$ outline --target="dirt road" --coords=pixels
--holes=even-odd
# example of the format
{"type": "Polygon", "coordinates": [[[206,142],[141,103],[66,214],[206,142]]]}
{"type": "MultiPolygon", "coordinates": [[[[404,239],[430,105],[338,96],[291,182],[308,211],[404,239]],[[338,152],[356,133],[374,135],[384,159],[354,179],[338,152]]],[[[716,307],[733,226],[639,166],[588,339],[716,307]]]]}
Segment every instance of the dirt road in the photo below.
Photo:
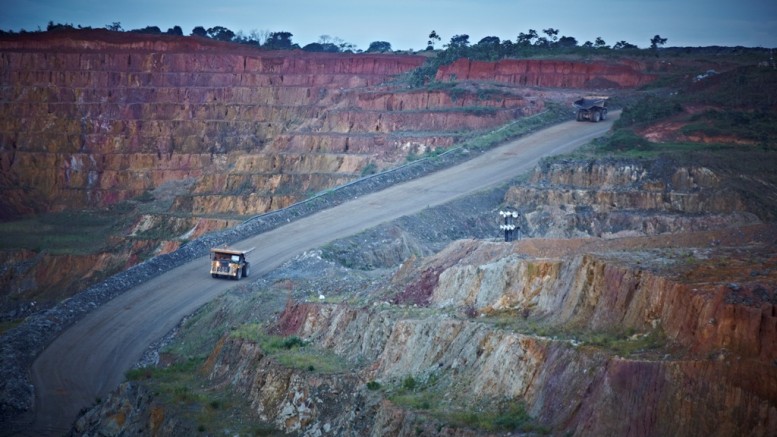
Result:
{"type": "MultiPolygon", "coordinates": [[[[22,435],[62,435],[67,431],[81,409],[92,405],[97,398],[103,398],[124,379],[125,372],[140,359],[147,346],[169,332],[183,317],[236,284],[232,281],[211,279],[208,273],[208,259],[203,257],[163,274],[125,293],[95,310],[63,333],[46,348],[33,364],[31,377],[36,389],[35,422],[22,435]]],[[[568,152],[584,144],[607,131],[618,114],[612,114],[608,121],[597,123],[566,122],[505,145],[455,167],[372,194],[364,196],[241,242],[236,247],[257,247],[248,258],[251,263],[253,277],[266,273],[301,252],[389,221],[504,182],[532,168],[541,157],[568,152]]]]}

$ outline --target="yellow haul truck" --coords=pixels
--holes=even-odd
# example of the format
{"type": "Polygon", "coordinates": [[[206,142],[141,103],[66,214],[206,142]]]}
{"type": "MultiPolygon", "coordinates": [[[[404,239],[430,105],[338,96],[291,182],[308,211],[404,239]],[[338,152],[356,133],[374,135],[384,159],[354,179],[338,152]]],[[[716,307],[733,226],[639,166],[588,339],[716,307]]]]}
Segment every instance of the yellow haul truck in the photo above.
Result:
{"type": "Polygon", "coordinates": [[[248,277],[250,273],[250,265],[245,256],[255,248],[240,250],[225,248],[213,248],[211,251],[211,262],[210,273],[213,278],[223,277],[238,280],[242,277],[248,277]]]}

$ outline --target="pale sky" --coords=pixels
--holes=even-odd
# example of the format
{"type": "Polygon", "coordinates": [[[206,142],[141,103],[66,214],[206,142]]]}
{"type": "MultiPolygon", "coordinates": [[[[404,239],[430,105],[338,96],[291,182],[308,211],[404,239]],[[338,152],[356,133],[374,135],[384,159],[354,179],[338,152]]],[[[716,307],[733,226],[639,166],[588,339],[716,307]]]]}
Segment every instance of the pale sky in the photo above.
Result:
{"type": "Polygon", "coordinates": [[[514,41],[519,33],[534,29],[542,36],[542,29],[550,28],[559,29],[559,36],[574,36],[580,44],[601,37],[611,46],[622,39],[645,49],[656,34],[668,39],[666,46],[736,46],[777,48],[777,0],[476,0],[403,0],[381,1],[359,0],[168,0],[4,0],[0,8],[0,30],[45,30],[49,21],[100,28],[118,21],[126,31],[156,25],[163,31],[178,24],[187,36],[195,26],[211,27],[220,26],[247,34],[253,31],[286,31],[293,34],[292,41],[302,46],[319,40],[322,35],[339,38],[365,51],[372,41],[388,41],[394,50],[425,49],[430,31],[435,30],[443,40],[435,46],[439,48],[455,35],[467,34],[472,45],[488,35],[514,41]]]}

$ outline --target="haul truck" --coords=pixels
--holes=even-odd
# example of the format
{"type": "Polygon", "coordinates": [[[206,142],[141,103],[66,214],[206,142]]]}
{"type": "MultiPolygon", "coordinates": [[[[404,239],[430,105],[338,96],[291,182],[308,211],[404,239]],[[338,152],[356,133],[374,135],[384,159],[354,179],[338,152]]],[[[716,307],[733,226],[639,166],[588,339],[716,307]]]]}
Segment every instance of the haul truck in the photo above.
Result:
{"type": "Polygon", "coordinates": [[[211,262],[210,273],[213,278],[223,277],[238,280],[242,277],[248,277],[250,273],[250,265],[245,256],[249,253],[254,250],[254,248],[243,250],[224,248],[213,248],[211,251],[211,262]]]}
{"type": "Polygon", "coordinates": [[[577,114],[576,117],[577,121],[581,121],[588,120],[593,122],[597,122],[601,120],[605,120],[607,115],[607,103],[608,97],[604,96],[588,96],[575,101],[574,105],[577,110],[577,114]]]}

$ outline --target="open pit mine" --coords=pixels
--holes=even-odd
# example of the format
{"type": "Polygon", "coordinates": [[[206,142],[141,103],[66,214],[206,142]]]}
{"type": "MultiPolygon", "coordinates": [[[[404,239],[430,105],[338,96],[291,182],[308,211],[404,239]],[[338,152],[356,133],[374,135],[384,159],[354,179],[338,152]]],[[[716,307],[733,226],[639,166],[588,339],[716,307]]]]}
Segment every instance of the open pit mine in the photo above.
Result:
{"type": "MultiPolygon", "coordinates": [[[[72,435],[340,435],[363,436],[604,435],[777,436],[777,181],[765,171],[744,174],[721,161],[681,162],[653,157],[569,158],[545,161],[511,185],[398,220],[305,253],[264,277],[253,277],[186,318],[115,391],[78,416],[72,435]],[[522,237],[511,243],[499,239],[497,215],[501,207],[516,211],[522,237]]],[[[83,30],[0,37],[0,220],[11,222],[78,211],[119,214],[98,249],[62,254],[27,246],[0,252],[0,316],[15,323],[2,337],[33,331],[24,317],[48,314],[46,329],[64,330],[77,320],[44,311],[115,274],[264,213],[280,211],[311,196],[452,147],[461,142],[563,108],[574,119],[571,102],[590,92],[632,97],[669,65],[661,60],[587,60],[517,59],[488,62],[461,59],[438,68],[433,85],[410,87],[405,77],[427,60],[423,55],[265,51],[206,39],[83,30]]],[[[0,363],[3,376],[0,420],[10,424],[34,413],[34,395],[24,374],[54,333],[4,343],[0,363]]],[[[766,150],[760,162],[774,162],[774,152],[766,150]]]]}

